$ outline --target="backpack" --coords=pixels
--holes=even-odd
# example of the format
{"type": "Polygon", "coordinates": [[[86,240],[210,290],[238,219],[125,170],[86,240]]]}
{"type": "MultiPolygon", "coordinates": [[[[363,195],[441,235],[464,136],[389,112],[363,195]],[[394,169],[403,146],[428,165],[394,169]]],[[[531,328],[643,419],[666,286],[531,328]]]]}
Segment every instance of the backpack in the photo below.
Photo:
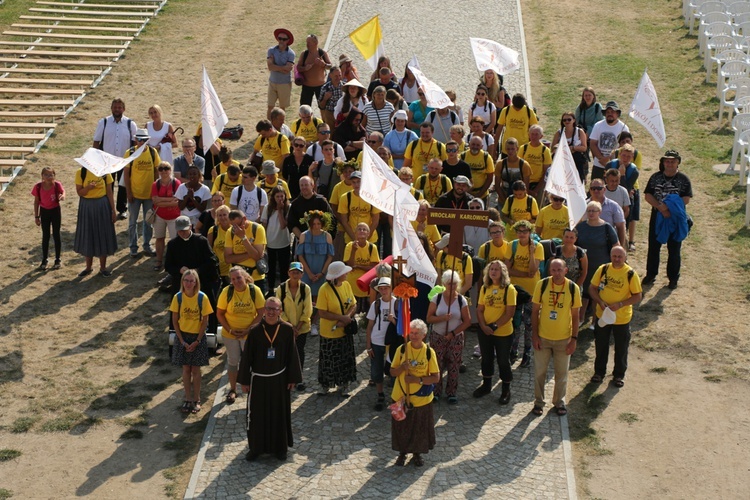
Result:
{"type": "MultiPolygon", "coordinates": [[[[409,146],[410,154],[413,159],[414,150],[416,149],[417,143],[422,139],[418,139],[413,141],[412,141],[409,146]]],[[[442,156],[442,152],[443,144],[439,141],[437,141],[437,150],[438,152],[437,157],[438,157],[442,156]]]]}
{"type": "MultiPolygon", "coordinates": [[[[602,283],[603,282],[606,287],[607,277],[607,271],[610,265],[611,264],[604,264],[600,278],[600,283],[602,283]]],[[[630,269],[627,274],[628,282],[628,284],[630,284],[634,275],[634,270],[630,269]]]]}
{"type": "MultiPolygon", "coordinates": [[[[524,157],[528,148],[529,143],[522,145],[519,151],[519,155],[518,153],[519,158],[524,159],[524,161],[526,161],[524,157]]],[[[546,145],[542,144],[542,158],[544,158],[545,151],[549,150],[549,149],[546,145]]]]}
{"type": "MultiPolygon", "coordinates": [[[[424,189],[428,180],[427,173],[424,177],[422,176],[418,177],[416,182],[414,188],[420,191],[424,194],[424,189]],[[424,181],[420,183],[420,179],[424,179],[424,181]],[[422,187],[416,187],[419,183],[422,187]]],[[[441,185],[441,194],[445,194],[449,191],[447,188],[447,183],[448,177],[442,174],[439,174],[441,185]]]]}
{"type": "MultiPolygon", "coordinates": [[[[425,121],[429,120],[430,123],[434,123],[435,118],[437,115],[437,110],[432,110],[428,115],[426,120],[425,121]]],[[[451,118],[451,125],[455,125],[458,119],[457,114],[451,110],[449,110],[449,115],[451,118]]]]}
{"type": "MultiPolygon", "coordinates": [[[[507,115],[509,112],[511,105],[510,99],[507,93],[507,91],[505,95],[506,99],[506,103],[504,107],[500,110],[500,114],[498,114],[498,122],[502,113],[505,112],[506,114],[506,121],[507,119],[507,115]]],[[[531,112],[531,110],[528,105],[523,105],[526,109],[527,113],[527,119],[530,120],[531,112]]]]}
{"type": "MultiPolygon", "coordinates": [[[[461,160],[465,161],[466,155],[471,151],[467,150],[460,154],[460,156],[461,160]]],[[[483,156],[485,165],[489,154],[487,151],[483,151],[484,155],[483,156]]],[[[487,135],[489,134],[485,134],[485,138],[487,135]]],[[[484,169],[485,168],[481,169],[484,170],[484,169]]]]}
{"type": "MultiPolygon", "coordinates": [[[[425,342],[425,345],[427,346],[426,357],[428,362],[431,358],[431,353],[432,349],[430,348],[429,344],[425,342]]],[[[405,344],[401,344],[403,345],[399,346],[401,356],[404,356],[405,352],[405,344]]]]}
{"type": "MultiPolygon", "coordinates": [[[[298,119],[293,123],[297,125],[296,126],[293,132],[296,137],[297,135],[302,123],[301,119],[298,119]]],[[[312,118],[312,122],[317,130],[318,125],[323,124],[322,120],[318,119],[318,118],[313,116],[312,118]]]]}
{"type": "MultiPolygon", "coordinates": [[[[251,284],[246,285],[249,287],[251,300],[254,306],[256,294],[256,289],[255,285],[251,284]]],[[[228,288],[227,295],[227,302],[231,301],[234,294],[234,285],[229,284],[227,288],[228,288]]]]}
{"type": "MultiPolygon", "coordinates": [[[[515,257],[519,242],[517,239],[512,241],[511,246],[512,253],[510,261],[512,266],[514,262],[515,257]]],[[[541,276],[547,276],[547,262],[544,260],[540,260],[538,270],[541,276]]],[[[541,243],[538,241],[535,242],[539,245],[541,243]]]]}
{"type": "MultiPolygon", "coordinates": [[[[238,208],[242,195],[245,190],[243,185],[241,185],[237,187],[239,188],[237,198],[237,202],[236,204],[238,208]]],[[[257,186],[255,188],[257,191],[257,195],[259,207],[260,210],[262,199],[261,188],[257,186]]]]}
{"type": "MultiPolygon", "coordinates": [[[[461,257],[462,265],[462,272],[465,274],[468,258],[470,258],[466,252],[462,252],[462,259],[461,257]]],[[[443,251],[441,254],[440,264],[440,268],[442,269],[446,259],[446,256],[447,252],[443,251]]]]}
{"type": "MultiPolygon", "coordinates": [[[[515,199],[516,199],[514,195],[515,194],[511,194],[507,199],[508,212],[504,213],[509,217],[511,216],[510,212],[515,199]]],[[[527,200],[527,212],[532,215],[532,198],[531,196],[527,194],[526,196],[527,200]]]]}
{"type": "MultiPolygon", "coordinates": [[[[199,311],[200,312],[202,317],[202,308],[204,297],[206,297],[205,293],[201,291],[198,291],[198,305],[199,311]]],[[[182,299],[182,292],[177,292],[176,296],[178,303],[178,309],[182,308],[181,307],[182,299]]]]}
{"type": "MultiPolygon", "coordinates": [[[[575,284],[572,280],[568,280],[569,290],[571,294],[571,310],[573,307],[574,300],[575,294],[575,284]]],[[[541,288],[540,293],[540,300],[543,295],[547,287],[552,279],[551,277],[547,277],[542,280],[541,288]]]]}
{"type": "MultiPolygon", "coordinates": [[[[485,145],[488,149],[490,145],[489,142],[490,134],[486,133],[484,135],[484,139],[485,145]]],[[[466,139],[466,143],[468,144],[474,134],[470,133],[472,132],[468,133],[466,139]]]]}
{"type": "MultiPolygon", "coordinates": [[[[151,161],[153,165],[155,162],[155,158],[156,152],[155,148],[154,148],[150,146],[146,146],[149,151],[151,156],[151,161]]],[[[128,149],[129,154],[132,155],[136,150],[135,146],[133,146],[128,149]]]]}
{"type": "MultiPolygon", "coordinates": [[[[300,291],[299,298],[297,302],[304,302],[306,293],[306,290],[310,287],[303,282],[300,282],[300,291]]],[[[283,307],[286,296],[286,281],[279,286],[280,290],[280,295],[281,295],[280,299],[283,307]]]]}
{"type": "MultiPolygon", "coordinates": [[[[103,120],[102,141],[101,139],[99,147],[98,149],[103,151],[104,149],[104,131],[106,130],[107,122],[107,118],[106,116],[103,120]]],[[[126,125],[127,125],[127,129],[130,133],[132,120],[128,118],[126,125]]],[[[135,144],[131,135],[130,145],[132,148],[135,144]]]]}

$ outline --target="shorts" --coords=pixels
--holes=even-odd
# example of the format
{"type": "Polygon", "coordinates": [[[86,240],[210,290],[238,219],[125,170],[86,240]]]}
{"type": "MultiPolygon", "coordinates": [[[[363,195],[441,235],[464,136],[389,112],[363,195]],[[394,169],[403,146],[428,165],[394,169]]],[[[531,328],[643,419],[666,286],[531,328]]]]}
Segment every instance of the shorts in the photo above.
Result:
{"type": "Polygon", "coordinates": [[[176,224],[176,219],[168,220],[163,219],[157,215],[156,219],[153,225],[153,231],[154,237],[158,239],[166,237],[167,229],[169,230],[169,234],[170,240],[177,237],[176,224]]]}
{"type": "Polygon", "coordinates": [[[242,351],[245,343],[245,339],[241,340],[234,338],[223,337],[223,341],[226,348],[227,371],[232,372],[237,372],[239,368],[242,351]]]}
{"type": "Polygon", "coordinates": [[[627,222],[636,221],[640,221],[640,204],[641,206],[640,197],[640,190],[635,190],[633,198],[631,200],[631,204],[629,214],[627,218],[627,222]]]}
{"type": "Polygon", "coordinates": [[[284,109],[290,106],[291,98],[291,93],[292,87],[291,83],[286,83],[282,84],[269,82],[268,88],[267,103],[268,107],[275,107],[277,99],[280,108],[284,109]]]}

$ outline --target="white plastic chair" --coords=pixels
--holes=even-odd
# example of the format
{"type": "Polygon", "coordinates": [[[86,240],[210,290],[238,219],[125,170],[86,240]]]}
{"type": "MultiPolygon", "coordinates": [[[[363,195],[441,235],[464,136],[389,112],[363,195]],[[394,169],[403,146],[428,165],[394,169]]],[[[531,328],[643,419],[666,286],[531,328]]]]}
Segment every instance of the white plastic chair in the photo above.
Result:
{"type": "Polygon", "coordinates": [[[745,22],[746,22],[750,21],[750,13],[742,13],[732,17],[732,23],[736,26],[738,26],[745,22]]]}
{"type": "Polygon", "coordinates": [[[739,1],[729,4],[726,8],[726,12],[732,16],[737,16],[746,13],[750,13],[750,2],[746,1],[739,1]]]}
{"type": "Polygon", "coordinates": [[[721,99],[723,94],[728,90],[736,89],[737,85],[736,81],[741,78],[745,78],[750,76],[750,64],[744,61],[730,61],[723,64],[719,71],[717,83],[717,98],[721,99]]]}
{"type": "Polygon", "coordinates": [[[727,12],[727,7],[723,2],[714,0],[702,1],[698,0],[691,3],[691,10],[689,26],[689,34],[693,36],[695,21],[700,19],[705,14],[712,12],[727,12]]]}
{"type": "MultiPolygon", "coordinates": [[[[735,106],[738,100],[750,95],[750,78],[745,77],[734,81],[734,87],[724,89],[720,97],[720,104],[718,120],[719,126],[721,126],[723,122],[724,111],[725,107],[729,107],[729,114],[735,106]]],[[[728,118],[732,118],[731,113],[728,118]]]]}
{"type": "Polygon", "coordinates": [[[746,200],[746,202],[745,227],[750,226],[750,177],[748,177],[746,183],[747,183],[746,200]]]}
{"type": "Polygon", "coordinates": [[[739,142],[740,152],[740,160],[739,183],[740,186],[744,185],[745,183],[748,160],[748,158],[750,155],[750,130],[746,130],[740,134],[739,142]]]}
{"type": "Polygon", "coordinates": [[[718,56],[718,54],[727,50],[736,49],[740,48],[734,37],[725,35],[718,35],[711,38],[706,42],[706,50],[704,60],[704,68],[712,68],[711,58],[718,56]]]}
{"type": "Polygon", "coordinates": [[[723,35],[732,37],[735,35],[733,26],[725,23],[712,23],[712,24],[705,26],[699,38],[699,55],[705,55],[708,51],[707,46],[707,42],[719,35],[723,35]]]}
{"type": "Polygon", "coordinates": [[[750,21],[746,21],[739,24],[734,25],[734,35],[737,36],[747,37],[750,36],[750,21]]]}
{"type": "Polygon", "coordinates": [[[738,27],[731,22],[731,16],[724,12],[712,12],[703,15],[700,20],[700,23],[698,31],[699,41],[699,46],[705,46],[705,31],[708,25],[719,23],[720,24],[725,24],[732,28],[732,34],[737,34],[738,27]]]}
{"type": "Polygon", "coordinates": [[[739,96],[741,89],[744,94],[739,97],[735,97],[733,106],[734,110],[734,114],[750,113],[750,89],[742,90],[746,87],[738,87],[737,92],[739,96]]]}
{"type": "Polygon", "coordinates": [[[735,133],[733,143],[733,149],[729,169],[734,170],[738,158],[745,142],[746,141],[741,141],[741,137],[745,131],[750,130],[750,114],[737,114],[732,120],[732,128],[735,133]]]}
{"type": "Polygon", "coordinates": [[[727,62],[735,60],[744,61],[748,61],[748,55],[744,51],[737,49],[728,49],[719,53],[714,57],[709,58],[709,62],[706,68],[706,83],[710,82],[710,74],[714,61],[717,65],[717,80],[718,78],[718,74],[722,65],[727,62]]]}

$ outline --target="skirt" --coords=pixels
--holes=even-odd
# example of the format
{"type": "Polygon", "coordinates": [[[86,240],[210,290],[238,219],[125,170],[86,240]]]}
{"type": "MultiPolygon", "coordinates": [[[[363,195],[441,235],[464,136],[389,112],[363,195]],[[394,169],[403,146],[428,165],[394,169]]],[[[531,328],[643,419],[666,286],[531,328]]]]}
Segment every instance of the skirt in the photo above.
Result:
{"type": "Polygon", "coordinates": [[[392,449],[401,453],[427,453],[434,448],[436,442],[435,433],[435,427],[433,413],[433,404],[431,403],[426,405],[409,409],[404,420],[400,421],[391,418],[392,444],[392,449]]]}
{"type": "MultiPolygon", "coordinates": [[[[188,353],[181,343],[177,342],[173,345],[172,364],[178,366],[207,366],[209,363],[209,354],[207,344],[205,334],[201,339],[196,349],[188,353]]],[[[182,332],[182,336],[184,341],[189,344],[193,343],[197,338],[198,334],[191,334],[182,332]]]]}
{"type": "Polygon", "coordinates": [[[114,255],[117,250],[117,241],[109,199],[105,196],[97,199],[83,198],[79,199],[78,215],[74,243],[74,252],[87,257],[101,257],[114,255]]]}
{"type": "Polygon", "coordinates": [[[353,336],[346,336],[342,338],[334,339],[325,338],[320,336],[320,352],[318,368],[318,382],[325,388],[330,388],[336,386],[341,386],[356,381],[356,362],[353,336]]]}

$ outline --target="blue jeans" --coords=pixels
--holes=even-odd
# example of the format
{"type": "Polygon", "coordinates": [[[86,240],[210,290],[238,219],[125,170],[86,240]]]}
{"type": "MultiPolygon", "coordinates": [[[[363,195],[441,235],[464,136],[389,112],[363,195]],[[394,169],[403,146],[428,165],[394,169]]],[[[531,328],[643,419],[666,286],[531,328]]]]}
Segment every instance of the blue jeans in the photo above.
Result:
{"type": "Polygon", "coordinates": [[[152,236],[153,230],[151,225],[145,222],[145,215],[147,211],[153,207],[153,203],[151,199],[136,199],[128,203],[129,221],[129,234],[130,252],[135,254],[138,250],[138,236],[137,223],[141,209],[143,213],[143,247],[144,251],[153,251],[150,243],[152,236]]]}

